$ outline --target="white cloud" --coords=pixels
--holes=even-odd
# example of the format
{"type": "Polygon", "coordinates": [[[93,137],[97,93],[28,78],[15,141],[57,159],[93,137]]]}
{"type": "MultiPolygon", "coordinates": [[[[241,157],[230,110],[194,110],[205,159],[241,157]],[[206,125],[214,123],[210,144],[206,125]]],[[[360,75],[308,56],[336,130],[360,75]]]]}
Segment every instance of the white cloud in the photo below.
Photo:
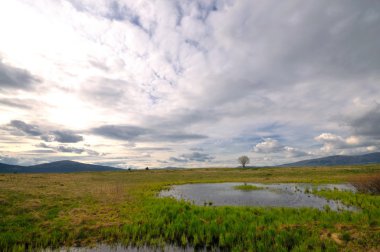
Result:
{"type": "Polygon", "coordinates": [[[314,138],[316,139],[315,140],[319,141],[330,142],[344,142],[343,138],[339,136],[329,133],[323,133],[318,136],[314,138]]]}
{"type": "MultiPolygon", "coordinates": [[[[160,151],[146,156],[143,165],[140,159],[127,165],[155,166],[156,160],[166,160],[173,156],[178,158],[192,146],[200,146],[216,156],[210,163],[222,165],[249,150],[252,143],[257,143],[253,151],[269,156],[261,164],[269,164],[288,158],[296,158],[308,153],[319,153],[314,141],[319,141],[326,152],[359,148],[375,149],[379,145],[368,138],[379,139],[377,110],[369,108],[380,102],[379,67],[380,7],[353,0],[332,2],[325,0],[311,3],[302,1],[228,1],[165,1],[91,0],[33,1],[0,1],[0,54],[3,65],[22,70],[31,78],[35,76],[40,81],[34,89],[11,91],[0,88],[0,125],[13,121],[38,122],[42,125],[55,125],[68,130],[81,131],[85,142],[97,145],[105,144],[100,151],[120,156],[135,153],[124,153],[119,140],[99,138],[90,131],[103,125],[132,125],[164,132],[185,132],[209,137],[170,145],[175,152],[170,154],[160,151]],[[283,127],[260,130],[261,125],[271,125],[278,123],[283,127]],[[342,118],[353,114],[358,115],[347,123],[342,118]],[[248,133],[252,141],[245,141],[243,136],[248,133]],[[320,132],[335,132],[320,135],[314,139],[320,132]],[[230,149],[222,143],[229,143],[230,149]]],[[[19,141],[26,141],[18,152],[12,143],[2,144],[1,148],[11,150],[20,155],[36,142],[20,137],[19,141]]],[[[157,142],[154,138],[150,143],[145,138],[143,143],[136,141],[136,148],[157,142]]],[[[155,146],[162,149],[169,146],[155,146]]]]}
{"type": "Polygon", "coordinates": [[[268,138],[263,141],[259,143],[254,146],[253,151],[259,153],[274,153],[279,152],[283,150],[283,146],[279,144],[279,143],[277,140],[269,138],[268,138]]]}
{"type": "Polygon", "coordinates": [[[323,133],[318,136],[314,139],[322,144],[321,151],[328,154],[357,154],[376,151],[380,145],[380,142],[375,139],[371,139],[366,137],[351,135],[353,136],[343,137],[335,134],[329,133],[323,133]]]}
{"type": "Polygon", "coordinates": [[[287,146],[282,145],[278,140],[269,138],[266,138],[261,142],[257,144],[253,147],[253,152],[260,154],[276,154],[280,153],[286,157],[291,158],[304,157],[310,154],[306,152],[293,147],[287,146]]]}
{"type": "Polygon", "coordinates": [[[347,138],[346,137],[345,142],[349,145],[356,145],[360,144],[360,138],[356,136],[351,136],[347,138]]]}

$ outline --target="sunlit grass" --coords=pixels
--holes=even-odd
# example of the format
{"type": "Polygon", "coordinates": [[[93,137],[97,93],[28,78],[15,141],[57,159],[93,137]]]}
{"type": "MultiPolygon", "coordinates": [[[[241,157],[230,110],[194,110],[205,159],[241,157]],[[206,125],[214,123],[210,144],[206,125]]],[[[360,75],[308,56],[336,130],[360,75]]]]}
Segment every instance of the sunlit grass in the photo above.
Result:
{"type": "Polygon", "coordinates": [[[361,208],[358,212],[320,210],[308,208],[294,209],[290,208],[234,207],[197,206],[183,201],[155,197],[160,190],[173,184],[216,182],[291,183],[339,183],[352,181],[359,177],[373,177],[380,174],[380,165],[350,167],[231,169],[197,169],[172,171],[166,170],[64,174],[0,174],[0,251],[24,251],[32,248],[69,246],[78,245],[85,246],[98,243],[116,243],[140,245],[147,244],[160,247],[167,243],[201,248],[205,247],[241,251],[256,251],[269,250],[273,251],[338,250],[353,250],[366,251],[379,249],[380,207],[380,196],[367,193],[358,193],[334,191],[326,191],[312,192],[321,196],[361,208]]]}

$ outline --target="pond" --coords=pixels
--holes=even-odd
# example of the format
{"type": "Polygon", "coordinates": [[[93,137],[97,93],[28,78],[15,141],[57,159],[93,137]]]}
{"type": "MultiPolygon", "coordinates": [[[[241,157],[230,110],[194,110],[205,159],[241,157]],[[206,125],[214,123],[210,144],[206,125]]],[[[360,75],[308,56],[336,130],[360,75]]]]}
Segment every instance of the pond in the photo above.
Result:
{"type": "Polygon", "coordinates": [[[338,201],[330,200],[316,196],[310,192],[314,190],[319,190],[323,189],[357,191],[354,187],[348,184],[330,184],[318,185],[294,183],[271,184],[249,183],[206,183],[204,184],[188,184],[172,186],[169,190],[164,190],[159,193],[159,197],[172,197],[178,200],[183,199],[198,205],[231,206],[250,206],[273,207],[291,207],[295,208],[306,207],[310,207],[323,210],[327,206],[334,210],[347,210],[354,211],[358,209],[351,206],[347,206],[338,201]],[[243,185],[254,188],[256,190],[242,190],[235,188],[243,185]]]}

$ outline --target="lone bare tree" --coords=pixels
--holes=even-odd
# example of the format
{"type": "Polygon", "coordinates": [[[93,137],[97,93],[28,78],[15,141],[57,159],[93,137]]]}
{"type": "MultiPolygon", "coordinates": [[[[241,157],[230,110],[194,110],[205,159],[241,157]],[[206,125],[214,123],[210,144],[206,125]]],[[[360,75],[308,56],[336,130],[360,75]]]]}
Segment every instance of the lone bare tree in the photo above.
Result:
{"type": "Polygon", "coordinates": [[[240,156],[238,159],[238,161],[243,167],[244,169],[245,167],[245,165],[249,163],[250,160],[247,156],[243,155],[244,156],[240,156]]]}

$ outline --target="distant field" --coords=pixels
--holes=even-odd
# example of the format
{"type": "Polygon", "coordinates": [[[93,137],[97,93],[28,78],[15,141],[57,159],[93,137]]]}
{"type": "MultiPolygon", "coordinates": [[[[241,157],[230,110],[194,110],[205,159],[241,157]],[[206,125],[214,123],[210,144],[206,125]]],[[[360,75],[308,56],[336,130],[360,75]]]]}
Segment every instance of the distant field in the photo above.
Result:
{"type": "Polygon", "coordinates": [[[172,199],[160,199],[155,197],[158,191],[172,184],[207,182],[259,182],[264,183],[285,182],[336,183],[366,180],[380,175],[380,164],[360,166],[288,168],[228,169],[223,168],[178,170],[165,170],[56,174],[0,174],[0,251],[23,251],[29,249],[68,246],[87,246],[99,243],[119,243],[139,246],[145,244],[160,247],[167,243],[198,248],[206,247],[240,251],[288,251],[323,250],[330,251],[343,250],[376,251],[380,250],[380,196],[364,193],[325,191],[317,194],[332,199],[341,199],[344,203],[363,208],[358,212],[335,212],[328,210],[279,208],[195,206],[185,202],[178,202],[172,199]]]}

